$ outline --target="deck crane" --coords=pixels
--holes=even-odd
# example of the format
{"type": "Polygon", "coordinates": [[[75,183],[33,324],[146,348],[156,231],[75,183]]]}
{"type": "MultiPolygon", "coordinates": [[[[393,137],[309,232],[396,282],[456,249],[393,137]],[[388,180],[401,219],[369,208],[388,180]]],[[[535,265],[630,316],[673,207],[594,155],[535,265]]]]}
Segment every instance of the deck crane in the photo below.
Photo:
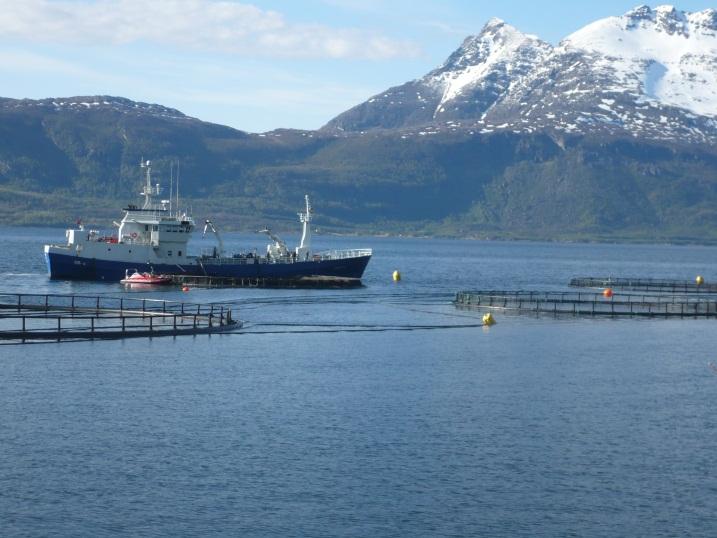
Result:
{"type": "Polygon", "coordinates": [[[206,219],[204,228],[202,236],[204,238],[206,234],[208,229],[214,234],[216,238],[218,243],[218,247],[217,256],[222,258],[224,255],[224,246],[223,241],[219,233],[213,224],[211,220],[206,219]]]}
{"type": "Polygon", "coordinates": [[[258,231],[258,233],[265,233],[272,239],[274,243],[267,245],[267,256],[271,258],[278,258],[285,257],[289,256],[289,252],[287,247],[284,241],[276,235],[268,228],[265,228],[258,231]]]}

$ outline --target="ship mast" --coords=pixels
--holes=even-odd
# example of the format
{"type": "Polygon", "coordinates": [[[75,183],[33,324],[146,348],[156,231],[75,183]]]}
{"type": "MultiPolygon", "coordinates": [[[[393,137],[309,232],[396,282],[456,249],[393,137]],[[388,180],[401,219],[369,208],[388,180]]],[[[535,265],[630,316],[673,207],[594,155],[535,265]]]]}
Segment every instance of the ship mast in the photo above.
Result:
{"type": "Polygon", "coordinates": [[[141,161],[139,164],[140,168],[147,168],[146,178],[146,182],[143,189],[140,193],[144,198],[144,204],[141,209],[153,209],[152,204],[152,195],[159,194],[159,183],[157,183],[156,189],[152,189],[152,161],[141,161]]]}
{"type": "Polygon", "coordinates": [[[147,160],[148,161],[141,161],[140,167],[146,169],[146,183],[143,190],[140,194],[145,197],[145,201],[142,209],[152,209],[152,200],[153,190],[151,180],[151,161],[147,160]]]}
{"type": "Polygon", "coordinates": [[[308,195],[305,195],[306,210],[305,213],[299,212],[298,214],[300,222],[303,224],[302,235],[300,244],[296,249],[297,258],[300,260],[304,260],[308,258],[311,247],[311,234],[310,223],[312,219],[311,206],[308,195]]]}

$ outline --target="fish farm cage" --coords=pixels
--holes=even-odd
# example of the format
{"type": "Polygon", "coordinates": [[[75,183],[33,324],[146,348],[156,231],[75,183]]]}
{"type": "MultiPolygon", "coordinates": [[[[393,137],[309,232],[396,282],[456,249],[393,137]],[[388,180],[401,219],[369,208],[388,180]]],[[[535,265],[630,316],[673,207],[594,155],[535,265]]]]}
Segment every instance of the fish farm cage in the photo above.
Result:
{"type": "Polygon", "coordinates": [[[589,277],[578,277],[570,280],[569,286],[581,288],[608,288],[629,291],[638,291],[668,293],[698,293],[717,294],[717,283],[712,283],[672,279],[642,278],[589,277]]]}
{"type": "Polygon", "coordinates": [[[705,297],[651,294],[617,294],[607,297],[602,293],[584,292],[505,291],[461,291],[456,294],[454,303],[457,307],[487,310],[502,310],[529,313],[565,314],[591,316],[641,316],[664,317],[717,317],[717,300],[705,297]]]}
{"type": "Polygon", "coordinates": [[[57,341],[169,336],[223,332],[236,330],[242,327],[242,323],[233,318],[232,305],[213,303],[204,304],[143,298],[53,294],[18,294],[0,293],[0,343],[25,343],[41,341],[57,341]]]}

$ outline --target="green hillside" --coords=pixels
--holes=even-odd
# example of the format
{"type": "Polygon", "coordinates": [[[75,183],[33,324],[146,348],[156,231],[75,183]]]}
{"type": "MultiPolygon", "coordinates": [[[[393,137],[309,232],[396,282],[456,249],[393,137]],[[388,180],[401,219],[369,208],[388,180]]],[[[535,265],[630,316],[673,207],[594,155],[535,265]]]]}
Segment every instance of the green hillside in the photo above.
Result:
{"type": "Polygon", "coordinates": [[[659,144],[624,138],[576,137],[546,133],[537,134],[441,132],[425,137],[391,130],[349,135],[285,130],[255,135],[189,118],[172,109],[139,107],[130,101],[109,97],[112,106],[62,108],[45,101],[0,101],[0,223],[65,225],[79,217],[103,226],[120,216],[119,206],[136,200],[141,180],[140,159],[152,159],[156,178],[168,186],[170,163],[179,163],[182,198],[198,218],[210,216],[224,228],[249,230],[265,224],[292,229],[305,192],[313,196],[317,227],[340,232],[435,234],[464,236],[575,239],[717,240],[717,152],[712,147],[659,144]]]}

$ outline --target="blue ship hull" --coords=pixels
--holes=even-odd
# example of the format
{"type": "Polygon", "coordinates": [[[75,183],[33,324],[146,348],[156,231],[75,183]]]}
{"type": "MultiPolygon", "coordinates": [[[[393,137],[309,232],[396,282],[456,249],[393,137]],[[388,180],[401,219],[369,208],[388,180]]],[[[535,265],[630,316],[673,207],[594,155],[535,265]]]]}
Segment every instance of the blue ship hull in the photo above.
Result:
{"type": "Polygon", "coordinates": [[[207,276],[237,278],[266,278],[287,279],[314,276],[322,276],[360,279],[370,259],[370,255],[336,259],[287,263],[234,263],[230,262],[218,263],[211,259],[200,260],[203,263],[177,264],[156,264],[141,266],[134,262],[113,261],[54,253],[50,252],[45,254],[50,278],[65,280],[95,280],[117,282],[125,277],[126,271],[131,272],[136,269],[141,272],[150,270],[158,274],[180,274],[192,276],[207,276]]]}

